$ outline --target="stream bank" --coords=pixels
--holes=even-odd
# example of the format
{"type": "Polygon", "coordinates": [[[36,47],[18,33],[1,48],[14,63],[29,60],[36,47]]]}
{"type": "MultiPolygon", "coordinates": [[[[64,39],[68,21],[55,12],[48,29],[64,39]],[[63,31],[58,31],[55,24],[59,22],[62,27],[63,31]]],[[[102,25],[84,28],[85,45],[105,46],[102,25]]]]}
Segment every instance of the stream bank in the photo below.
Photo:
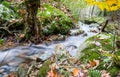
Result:
{"type": "MultiPolygon", "coordinates": [[[[2,55],[0,59],[1,59],[0,61],[2,66],[0,68],[2,70],[1,74],[2,76],[8,74],[13,71],[16,71],[19,64],[24,63],[22,62],[27,62],[28,59],[28,62],[32,60],[36,60],[36,58],[39,58],[44,61],[45,60],[52,56],[54,54],[63,51],[64,54],[64,48],[69,52],[71,56],[76,56],[79,46],[83,46],[82,45],[85,41],[88,38],[97,34],[100,31],[96,28],[100,25],[96,24],[87,25],[81,22],[79,22],[78,25],[80,26],[79,29],[84,31],[84,33],[79,35],[80,34],[76,35],[73,35],[68,37],[63,41],[54,41],[49,44],[51,45],[47,45],[44,43],[40,45],[36,45],[24,46],[20,46],[4,50],[0,51],[0,55],[2,55]]],[[[77,29],[72,29],[74,30],[70,30],[72,31],[79,30],[77,29]]]]}

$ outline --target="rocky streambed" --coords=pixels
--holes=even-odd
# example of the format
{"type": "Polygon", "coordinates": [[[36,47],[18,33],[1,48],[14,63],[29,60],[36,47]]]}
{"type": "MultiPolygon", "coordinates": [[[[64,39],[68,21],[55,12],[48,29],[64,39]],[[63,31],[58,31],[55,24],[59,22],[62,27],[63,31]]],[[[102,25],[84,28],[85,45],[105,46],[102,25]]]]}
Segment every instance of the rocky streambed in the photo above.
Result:
{"type": "Polygon", "coordinates": [[[13,48],[2,50],[0,50],[0,77],[3,77],[5,75],[11,73],[9,72],[17,71],[19,63],[20,64],[25,62],[29,62],[28,63],[37,59],[43,60],[43,61],[51,57],[53,54],[58,53],[60,52],[58,51],[64,51],[62,50],[63,48],[61,47],[64,47],[70,54],[71,55],[75,57],[78,57],[76,56],[80,55],[80,51],[86,47],[84,44],[85,40],[99,33],[98,26],[100,25],[96,24],[92,24],[88,25],[81,22],[78,22],[78,28],[74,29],[70,31],[70,36],[61,41],[54,41],[49,44],[44,43],[40,45],[35,45],[31,44],[33,45],[23,46],[18,46],[13,48]],[[81,31],[82,29],[82,33],[81,35],[81,31]]]}

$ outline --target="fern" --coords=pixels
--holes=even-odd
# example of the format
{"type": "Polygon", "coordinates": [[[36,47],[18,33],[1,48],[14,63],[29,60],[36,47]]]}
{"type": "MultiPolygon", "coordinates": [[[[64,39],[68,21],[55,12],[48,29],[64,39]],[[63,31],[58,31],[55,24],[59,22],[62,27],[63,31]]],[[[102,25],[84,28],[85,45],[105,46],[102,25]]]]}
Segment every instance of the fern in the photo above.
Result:
{"type": "Polygon", "coordinates": [[[101,72],[98,70],[97,70],[91,69],[93,70],[89,70],[88,73],[88,77],[101,77],[101,72]]]}

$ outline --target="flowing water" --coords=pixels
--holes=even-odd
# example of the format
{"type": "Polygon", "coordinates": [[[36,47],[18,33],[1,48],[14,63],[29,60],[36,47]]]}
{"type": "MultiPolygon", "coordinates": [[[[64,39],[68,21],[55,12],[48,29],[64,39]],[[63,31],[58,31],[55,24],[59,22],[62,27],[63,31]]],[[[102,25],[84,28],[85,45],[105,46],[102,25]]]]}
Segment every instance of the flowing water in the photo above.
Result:
{"type": "MultiPolygon", "coordinates": [[[[69,52],[72,56],[76,56],[77,52],[79,48],[79,46],[80,46],[84,43],[86,39],[97,34],[99,32],[97,28],[99,26],[98,24],[94,24],[88,25],[84,24],[81,22],[79,22],[78,25],[79,25],[81,30],[84,30],[84,33],[79,35],[73,35],[68,37],[63,41],[54,41],[50,43],[52,44],[48,45],[47,46],[44,42],[42,45],[35,45],[23,46],[15,47],[10,49],[2,50],[0,52],[0,66],[1,64],[0,71],[0,77],[13,71],[16,71],[19,64],[28,61],[26,60],[31,60],[29,59],[27,58],[33,57],[33,58],[37,57],[43,60],[45,60],[49,58],[49,57],[55,53],[54,49],[56,45],[61,44],[65,46],[66,50],[70,51],[69,52]]],[[[76,29],[71,30],[74,31],[76,31],[76,29]]]]}

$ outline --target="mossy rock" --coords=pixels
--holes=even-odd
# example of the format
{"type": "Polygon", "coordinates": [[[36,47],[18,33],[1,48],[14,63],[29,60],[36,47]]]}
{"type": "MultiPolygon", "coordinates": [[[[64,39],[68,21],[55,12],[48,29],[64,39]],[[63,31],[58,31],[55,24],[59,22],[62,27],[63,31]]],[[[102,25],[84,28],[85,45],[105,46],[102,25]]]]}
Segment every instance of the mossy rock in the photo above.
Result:
{"type": "Polygon", "coordinates": [[[89,42],[88,46],[83,50],[81,51],[84,55],[80,57],[82,58],[80,58],[83,63],[86,63],[87,62],[95,59],[103,61],[99,64],[101,65],[100,68],[106,68],[102,65],[106,64],[106,67],[112,59],[111,59],[106,62],[106,60],[104,59],[108,58],[108,56],[104,56],[99,50],[102,50],[108,53],[111,53],[109,52],[113,51],[113,36],[114,35],[110,34],[102,33],[104,34],[99,34],[95,36],[91,37],[86,40],[86,42],[89,42]],[[98,42],[100,45],[97,45],[98,42]]]}
{"type": "MultiPolygon", "coordinates": [[[[120,66],[119,68],[118,64],[114,63],[110,66],[111,62],[114,61],[114,58],[108,55],[109,56],[105,55],[107,56],[103,55],[106,54],[103,52],[110,53],[108,54],[112,53],[110,52],[114,50],[113,46],[113,42],[114,36],[112,34],[102,33],[103,34],[99,34],[95,36],[91,37],[86,40],[86,42],[89,42],[89,44],[83,51],[82,49],[82,53],[85,54],[80,58],[83,64],[84,63],[88,63],[90,61],[95,59],[96,60],[100,60],[100,62],[99,67],[98,65],[96,69],[99,70],[107,70],[110,74],[112,77],[116,77],[116,76],[118,73],[120,69],[120,66]],[[97,46],[95,42],[99,42],[101,44],[97,46]],[[100,49],[104,51],[102,52],[101,54],[100,49]]],[[[119,49],[115,54],[116,55],[118,55],[119,57],[120,53],[119,51],[120,51],[119,49]]],[[[117,62],[118,63],[120,61],[117,62]]]]}
{"type": "Polygon", "coordinates": [[[107,20],[103,17],[92,17],[90,18],[86,18],[84,21],[84,23],[88,24],[95,23],[101,24],[102,23],[106,21],[107,20]]]}
{"type": "Polygon", "coordinates": [[[68,33],[70,29],[74,27],[74,25],[71,19],[62,11],[49,4],[46,4],[42,5],[44,9],[43,11],[39,10],[38,13],[38,18],[39,16],[43,27],[43,31],[42,31],[44,35],[59,34],[63,34],[63,35],[68,33]]]}

